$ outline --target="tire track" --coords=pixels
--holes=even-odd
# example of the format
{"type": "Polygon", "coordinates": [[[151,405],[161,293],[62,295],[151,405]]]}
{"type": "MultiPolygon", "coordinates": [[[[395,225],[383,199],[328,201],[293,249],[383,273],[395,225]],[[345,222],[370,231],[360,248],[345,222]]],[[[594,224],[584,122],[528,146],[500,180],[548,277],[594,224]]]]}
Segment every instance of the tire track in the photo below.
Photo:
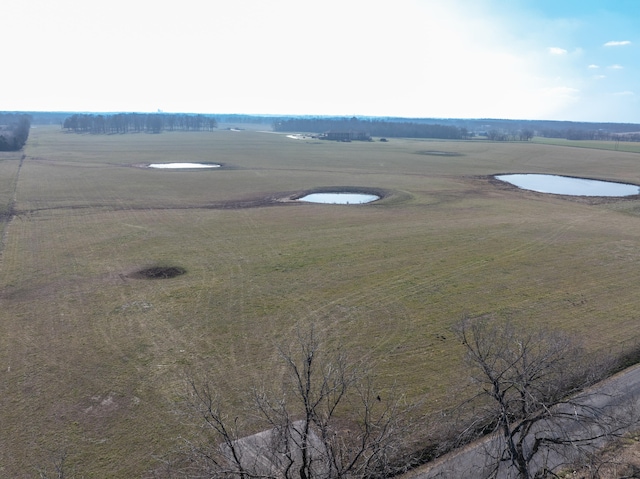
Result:
{"type": "Polygon", "coordinates": [[[0,270],[1,272],[3,262],[6,239],[10,224],[15,216],[15,209],[17,201],[17,197],[18,185],[23,164],[26,157],[23,153],[19,162],[12,191],[10,203],[8,205],[6,215],[0,215],[0,221],[3,225],[2,234],[0,237],[0,270]]]}
{"type": "MultiPolygon", "coordinates": [[[[368,310],[386,311],[390,315],[394,315],[398,312],[392,310],[391,306],[405,299],[419,295],[423,295],[440,284],[455,281],[486,268],[494,268],[496,263],[481,259],[460,266],[443,274],[425,277],[425,264],[418,264],[405,270],[390,280],[388,275],[373,284],[368,280],[366,289],[361,288],[348,294],[341,295],[330,301],[318,307],[308,309],[307,319],[316,321],[330,314],[332,310],[343,303],[354,304],[366,304],[368,310]],[[414,283],[409,287],[405,286],[410,282],[414,283]]],[[[492,256],[499,256],[501,264],[509,264],[520,258],[538,255],[555,244],[578,224],[588,219],[578,219],[571,222],[565,223],[542,236],[504,251],[495,252],[492,256]]],[[[378,342],[369,349],[371,353],[392,341],[392,334],[380,338],[378,342]]],[[[501,235],[497,230],[494,235],[485,240],[488,244],[501,235]]],[[[563,291],[557,294],[562,295],[563,291]]]]}
{"type": "MultiPolygon", "coordinates": [[[[455,280],[487,266],[487,259],[482,259],[457,267],[446,274],[435,277],[429,277],[418,281],[408,289],[404,285],[410,280],[424,278],[423,272],[425,268],[425,264],[417,264],[391,280],[385,278],[372,287],[369,285],[366,290],[361,290],[339,297],[327,304],[313,310],[313,314],[318,314],[330,307],[340,302],[351,301],[361,302],[366,300],[368,304],[384,304],[391,298],[404,298],[421,292],[440,283],[455,280]]],[[[538,253],[551,245],[568,230],[572,228],[572,224],[567,224],[541,238],[513,248],[504,252],[497,252],[495,255],[508,260],[527,254],[538,253]]],[[[496,233],[493,238],[498,237],[500,233],[496,233]]]]}

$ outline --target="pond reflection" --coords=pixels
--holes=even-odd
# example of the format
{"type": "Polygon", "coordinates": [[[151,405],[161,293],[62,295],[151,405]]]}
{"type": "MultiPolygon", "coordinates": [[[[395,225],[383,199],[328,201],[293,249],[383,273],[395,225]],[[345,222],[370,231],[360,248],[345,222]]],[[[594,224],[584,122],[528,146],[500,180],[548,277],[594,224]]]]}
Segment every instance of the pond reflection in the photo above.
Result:
{"type": "Polygon", "coordinates": [[[372,202],[381,198],[379,196],[370,194],[350,193],[315,193],[304,196],[298,199],[298,201],[329,204],[363,204],[372,202]]]}
{"type": "Polygon", "coordinates": [[[158,163],[154,164],[148,164],[149,168],[168,169],[185,169],[208,168],[217,168],[221,166],[218,164],[196,163],[158,163]]]}
{"type": "Polygon", "coordinates": [[[506,175],[496,175],[495,178],[509,183],[520,188],[534,191],[544,193],[579,196],[596,196],[619,197],[636,195],[640,194],[640,187],[637,185],[620,183],[605,181],[545,174],[508,174],[506,175]]]}

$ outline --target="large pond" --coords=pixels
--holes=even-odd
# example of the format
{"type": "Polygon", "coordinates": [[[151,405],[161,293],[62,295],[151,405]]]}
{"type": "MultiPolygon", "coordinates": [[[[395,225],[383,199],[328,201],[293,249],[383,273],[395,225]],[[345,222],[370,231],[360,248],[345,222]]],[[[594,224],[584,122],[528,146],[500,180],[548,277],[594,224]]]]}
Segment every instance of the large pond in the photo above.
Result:
{"type": "Polygon", "coordinates": [[[329,204],[363,204],[372,202],[380,199],[380,196],[370,194],[352,193],[313,193],[297,199],[299,201],[329,204]]]}
{"type": "Polygon", "coordinates": [[[556,175],[538,174],[509,174],[505,175],[495,175],[496,179],[507,182],[520,188],[538,192],[565,195],[582,196],[622,197],[636,195],[640,194],[640,187],[637,185],[570,177],[556,175]]]}
{"type": "Polygon", "coordinates": [[[185,169],[208,168],[217,168],[221,166],[219,164],[199,163],[156,163],[147,165],[151,168],[166,169],[185,169]]]}

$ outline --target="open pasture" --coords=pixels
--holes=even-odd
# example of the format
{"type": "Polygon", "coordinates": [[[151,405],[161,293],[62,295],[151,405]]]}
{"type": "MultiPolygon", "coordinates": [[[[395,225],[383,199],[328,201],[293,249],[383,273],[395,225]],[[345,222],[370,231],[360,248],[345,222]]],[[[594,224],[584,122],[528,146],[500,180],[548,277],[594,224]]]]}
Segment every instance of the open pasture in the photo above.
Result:
{"type": "Polygon", "coordinates": [[[340,143],[290,139],[283,135],[256,131],[95,136],[66,134],[55,128],[33,129],[18,176],[18,159],[0,157],[0,200],[15,194],[14,217],[6,227],[0,261],[0,421],[4,446],[0,448],[0,476],[33,477],[37,467],[50,467],[53,456],[67,450],[69,462],[82,477],[138,477],[159,464],[153,458],[168,453],[187,430],[173,411],[185,368],[223,377],[220,393],[240,410],[243,389],[259,381],[277,381],[275,345],[288,342],[298,327],[313,323],[357,357],[370,363],[386,388],[396,388],[412,400],[424,400],[424,412],[440,410],[465,373],[460,349],[449,328],[464,315],[492,314],[559,327],[584,337],[593,353],[626,350],[637,346],[640,303],[640,201],[636,199],[588,200],[525,192],[488,179],[497,173],[547,173],[640,183],[640,154],[528,143],[449,142],[416,140],[340,143]],[[384,190],[388,196],[369,205],[322,205],[280,201],[314,188],[341,186],[384,190]],[[180,161],[219,163],[223,167],[205,171],[151,170],[142,164],[180,161]],[[135,272],[154,266],[180,267],[187,273],[168,279],[141,279],[135,272]]]}
{"type": "Polygon", "coordinates": [[[618,151],[640,153],[640,142],[607,140],[570,140],[562,138],[548,138],[538,137],[534,139],[535,142],[553,145],[574,147],[591,148],[618,151]]]}

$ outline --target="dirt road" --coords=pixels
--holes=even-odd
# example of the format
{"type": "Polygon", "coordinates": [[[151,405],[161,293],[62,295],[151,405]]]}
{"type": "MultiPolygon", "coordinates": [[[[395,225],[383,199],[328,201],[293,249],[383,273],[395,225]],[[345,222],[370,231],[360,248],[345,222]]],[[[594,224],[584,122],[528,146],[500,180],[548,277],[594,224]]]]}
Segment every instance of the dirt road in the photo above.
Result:
{"type": "MultiPolygon", "coordinates": [[[[497,436],[489,436],[448,454],[433,462],[404,475],[401,479],[441,479],[445,478],[460,479],[480,479],[495,471],[497,452],[501,450],[502,439],[497,436]]],[[[640,428],[640,424],[637,419],[640,408],[640,365],[635,365],[596,385],[586,392],[581,403],[591,411],[598,410],[604,415],[614,412],[621,423],[625,423],[627,431],[640,428]]],[[[552,451],[540,457],[536,468],[540,468],[544,462],[546,467],[557,471],[567,464],[567,457],[571,460],[572,448],[566,448],[558,452],[552,451]]],[[[515,472],[505,463],[500,466],[495,477],[501,479],[516,478],[515,472]]],[[[574,422],[570,425],[564,424],[564,433],[569,426],[576,437],[584,433],[579,423],[574,422]]],[[[594,448],[603,447],[603,443],[590,445],[594,448]]],[[[546,424],[549,428],[561,426],[546,424]]]]}

